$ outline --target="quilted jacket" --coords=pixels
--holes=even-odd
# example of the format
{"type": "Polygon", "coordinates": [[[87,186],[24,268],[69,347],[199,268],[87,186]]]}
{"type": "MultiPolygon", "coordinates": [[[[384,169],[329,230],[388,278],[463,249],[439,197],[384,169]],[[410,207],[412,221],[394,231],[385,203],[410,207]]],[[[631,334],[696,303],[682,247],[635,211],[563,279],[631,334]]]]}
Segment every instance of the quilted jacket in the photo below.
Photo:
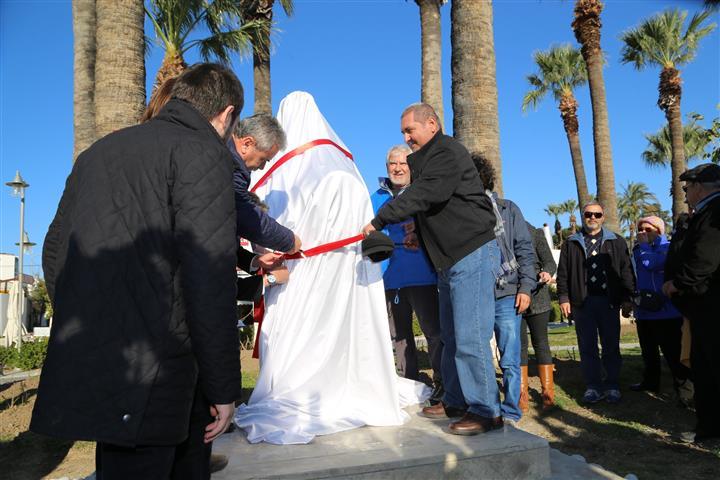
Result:
{"type": "Polygon", "coordinates": [[[51,336],[31,425],[32,431],[64,438],[98,441],[127,446],[177,444],[186,438],[196,384],[210,403],[231,403],[239,397],[240,371],[235,309],[236,241],[232,156],[212,126],[188,103],[172,99],[153,121],[109,134],[80,155],[68,179],[56,215],[49,228],[43,252],[43,267],[55,314],[51,336]]]}

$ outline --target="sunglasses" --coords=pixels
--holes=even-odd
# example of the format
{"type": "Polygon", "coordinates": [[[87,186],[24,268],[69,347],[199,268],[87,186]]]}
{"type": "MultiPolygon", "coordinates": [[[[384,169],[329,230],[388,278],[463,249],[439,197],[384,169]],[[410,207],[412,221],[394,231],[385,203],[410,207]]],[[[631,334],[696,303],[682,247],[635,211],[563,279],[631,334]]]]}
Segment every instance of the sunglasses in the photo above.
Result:
{"type": "Polygon", "coordinates": [[[650,233],[657,232],[657,230],[653,228],[649,227],[645,227],[647,228],[642,228],[638,229],[638,233],[650,233]]]}
{"type": "Polygon", "coordinates": [[[597,219],[599,219],[603,217],[603,212],[593,212],[587,211],[589,212],[584,212],[584,218],[589,219],[593,217],[597,219]]]}

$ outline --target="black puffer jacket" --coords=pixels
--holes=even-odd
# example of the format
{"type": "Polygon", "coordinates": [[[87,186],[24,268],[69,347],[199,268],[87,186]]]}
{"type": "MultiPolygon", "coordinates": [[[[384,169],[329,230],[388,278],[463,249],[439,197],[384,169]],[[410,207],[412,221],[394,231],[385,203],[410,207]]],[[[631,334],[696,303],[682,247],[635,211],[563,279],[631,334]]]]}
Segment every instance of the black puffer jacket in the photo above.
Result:
{"type": "Polygon", "coordinates": [[[173,99],[152,122],[114,132],[98,141],[79,157],[67,182],[57,213],[44,243],[43,268],[55,311],[52,333],[30,427],[35,432],[72,439],[92,440],[127,446],[177,444],[186,438],[193,395],[199,378],[201,391],[210,403],[230,403],[239,397],[240,371],[235,309],[236,238],[232,156],[212,126],[189,104],[173,99]]]}
{"type": "Polygon", "coordinates": [[[438,270],[445,270],[495,237],[495,217],[489,197],[485,194],[482,182],[466,148],[453,138],[439,132],[420,149],[406,157],[411,170],[412,182],[403,193],[381,207],[371,224],[379,230],[389,224],[398,223],[414,215],[419,231],[419,237],[434,267],[438,270]]]}

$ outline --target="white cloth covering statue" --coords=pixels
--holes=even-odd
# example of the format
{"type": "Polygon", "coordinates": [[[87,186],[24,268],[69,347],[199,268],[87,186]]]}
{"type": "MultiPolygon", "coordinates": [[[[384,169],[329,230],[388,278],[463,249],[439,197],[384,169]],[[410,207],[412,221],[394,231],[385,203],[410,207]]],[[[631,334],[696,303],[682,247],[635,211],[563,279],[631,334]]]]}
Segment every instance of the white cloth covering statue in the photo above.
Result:
{"type": "MultiPolygon", "coordinates": [[[[260,374],[250,400],[236,409],[235,423],[246,432],[250,443],[265,442],[280,444],[309,443],[315,436],[334,433],[365,425],[378,426],[400,425],[409,418],[403,407],[423,401],[430,391],[423,384],[398,377],[395,370],[380,266],[362,257],[359,242],[318,256],[286,261],[291,274],[289,283],[266,289],[266,312],[260,335],[260,374]]],[[[281,102],[277,118],[287,134],[287,149],[278,154],[265,172],[254,172],[253,179],[257,194],[266,202],[273,217],[298,234],[307,248],[354,236],[374,216],[367,189],[347,149],[319,111],[312,96],[304,92],[293,92],[281,102]],[[278,166],[277,161],[290,152],[318,139],[334,141],[310,147],[278,166]]]]}

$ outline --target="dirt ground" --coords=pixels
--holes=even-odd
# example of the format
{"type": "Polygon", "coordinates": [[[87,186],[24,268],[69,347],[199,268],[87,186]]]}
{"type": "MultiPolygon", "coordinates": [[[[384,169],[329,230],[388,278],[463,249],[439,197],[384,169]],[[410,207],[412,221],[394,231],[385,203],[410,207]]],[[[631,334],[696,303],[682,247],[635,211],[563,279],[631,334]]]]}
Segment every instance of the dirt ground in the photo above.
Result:
{"type": "MultiPolygon", "coordinates": [[[[531,366],[531,411],[520,422],[520,428],[548,439],[551,446],[569,454],[581,454],[589,462],[596,463],[622,476],[632,472],[640,478],[671,478],[716,479],[720,470],[720,451],[708,450],[682,444],[678,439],[679,433],[692,429],[694,418],[692,412],[678,406],[667,373],[664,379],[663,390],[660,395],[624,391],[623,401],[618,405],[599,404],[589,407],[580,406],[577,402],[583,392],[578,360],[569,353],[558,353],[556,381],[557,408],[544,413],[537,407],[540,401],[539,382],[531,366]]],[[[69,442],[52,439],[31,433],[28,428],[38,382],[38,377],[0,387],[0,477],[7,480],[49,478],[81,478],[94,472],[94,444],[86,442],[69,442]]],[[[625,352],[621,384],[626,386],[639,378],[643,366],[638,351],[625,352]]],[[[248,358],[248,352],[243,352],[244,396],[248,395],[257,373],[257,361],[248,358]]]]}

